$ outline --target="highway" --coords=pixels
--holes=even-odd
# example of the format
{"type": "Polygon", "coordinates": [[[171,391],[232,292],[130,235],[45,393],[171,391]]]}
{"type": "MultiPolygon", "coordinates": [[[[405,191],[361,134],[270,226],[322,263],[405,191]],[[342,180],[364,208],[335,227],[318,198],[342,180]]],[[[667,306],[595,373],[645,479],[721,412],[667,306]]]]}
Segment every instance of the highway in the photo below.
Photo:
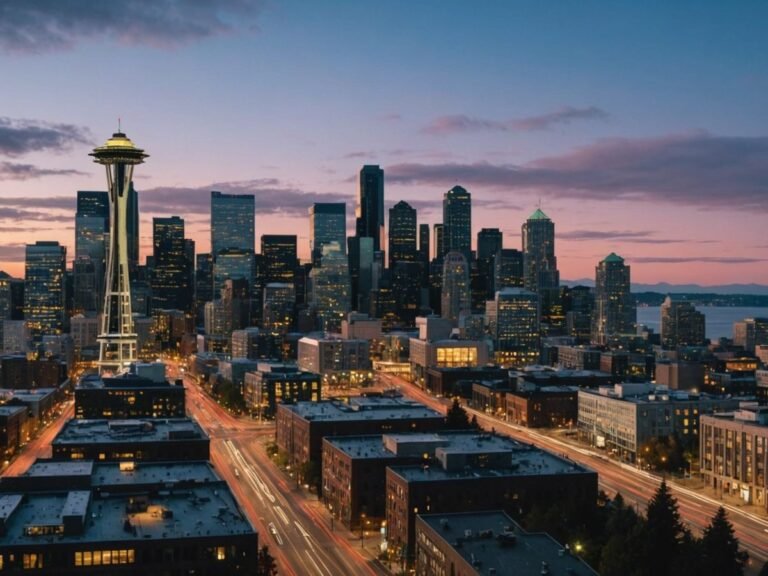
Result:
{"type": "MultiPolygon", "coordinates": [[[[657,490],[662,478],[658,475],[641,470],[633,466],[610,459],[602,453],[523,427],[510,424],[481,412],[464,406],[468,413],[477,417],[478,423],[486,430],[494,429],[498,432],[568,458],[598,472],[599,487],[611,496],[620,491],[627,503],[644,514],[648,502],[657,490]]],[[[759,570],[768,559],[768,519],[749,512],[739,506],[720,501],[700,491],[690,489],[669,481],[669,487],[677,500],[681,517],[695,533],[700,534],[721,505],[725,508],[741,545],[750,555],[750,567],[752,571],[759,570]]],[[[399,388],[404,394],[438,410],[445,411],[451,402],[444,398],[436,398],[401,378],[389,374],[379,376],[387,385],[399,388]]]]}
{"type": "Polygon", "coordinates": [[[230,485],[245,513],[259,532],[261,545],[268,545],[271,555],[276,559],[281,576],[287,574],[304,576],[378,575],[387,573],[356,545],[360,541],[347,531],[331,530],[328,516],[320,504],[300,488],[289,484],[267,455],[264,446],[266,439],[274,434],[274,424],[261,424],[235,417],[209,397],[190,377],[184,377],[187,394],[187,413],[201,424],[211,438],[211,459],[217,471],[230,485]]]}

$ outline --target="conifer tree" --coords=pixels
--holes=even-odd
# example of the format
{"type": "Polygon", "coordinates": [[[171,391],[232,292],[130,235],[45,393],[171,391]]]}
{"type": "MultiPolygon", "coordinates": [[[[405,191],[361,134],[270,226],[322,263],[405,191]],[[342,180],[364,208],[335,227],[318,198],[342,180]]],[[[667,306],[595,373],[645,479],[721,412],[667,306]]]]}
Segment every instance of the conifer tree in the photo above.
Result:
{"type": "Polygon", "coordinates": [[[749,556],[746,552],[739,550],[739,543],[734,534],[734,530],[722,505],[718,510],[708,526],[704,529],[704,533],[701,541],[705,560],[705,569],[707,574],[722,576],[742,576],[749,556]]]}

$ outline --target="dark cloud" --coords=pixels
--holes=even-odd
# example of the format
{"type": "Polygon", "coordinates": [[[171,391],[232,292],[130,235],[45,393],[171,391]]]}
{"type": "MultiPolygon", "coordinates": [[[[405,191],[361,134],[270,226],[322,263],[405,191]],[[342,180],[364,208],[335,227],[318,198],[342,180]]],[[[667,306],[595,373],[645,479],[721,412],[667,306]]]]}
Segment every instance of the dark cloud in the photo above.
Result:
{"type": "Polygon", "coordinates": [[[478,118],[461,114],[441,116],[434,119],[421,130],[426,133],[436,135],[484,131],[523,132],[545,130],[557,125],[567,124],[577,120],[605,120],[609,115],[599,108],[593,106],[582,108],[567,106],[554,111],[541,115],[509,120],[497,120],[478,118]]]}
{"type": "Polygon", "coordinates": [[[0,206],[6,206],[14,208],[38,208],[44,205],[46,209],[56,209],[70,211],[74,213],[76,209],[76,197],[74,196],[57,196],[40,198],[38,197],[0,197],[0,206]]]}
{"type": "Polygon", "coordinates": [[[568,124],[577,120],[603,120],[607,119],[609,115],[603,110],[594,106],[579,108],[566,106],[552,112],[541,115],[524,118],[512,121],[512,127],[517,130],[522,131],[528,131],[545,130],[559,124],[568,124]]]}
{"type": "Polygon", "coordinates": [[[275,179],[254,180],[233,182],[220,182],[200,187],[158,187],[139,191],[139,199],[141,210],[158,213],[195,214],[210,214],[210,196],[212,190],[236,194],[254,194],[257,215],[278,214],[293,216],[307,216],[309,207],[316,202],[350,202],[354,200],[353,194],[324,194],[305,191],[288,186],[275,179]]]}
{"type": "Polygon", "coordinates": [[[354,151],[344,155],[342,158],[346,159],[367,158],[374,156],[374,153],[366,151],[354,151]]]}
{"type": "Polygon", "coordinates": [[[13,119],[6,117],[0,117],[0,154],[12,157],[17,157],[34,151],[63,151],[76,144],[92,144],[91,135],[87,128],[69,124],[51,123],[22,119],[13,119]]]}
{"type": "Polygon", "coordinates": [[[0,245],[0,261],[5,262],[25,262],[25,244],[15,243],[7,244],[0,245]]]}
{"type": "Polygon", "coordinates": [[[389,183],[406,185],[421,184],[449,187],[458,183],[500,191],[520,191],[561,199],[565,197],[603,201],[630,200],[765,212],[768,208],[768,137],[727,137],[698,132],[650,139],[607,139],[559,156],[546,157],[519,166],[494,164],[483,162],[469,164],[453,163],[431,164],[405,163],[388,166],[387,179],[389,183]]]}
{"type": "Polygon", "coordinates": [[[26,180],[49,176],[84,176],[88,174],[77,170],[67,169],[48,169],[42,168],[29,164],[25,164],[6,162],[0,162],[0,181],[5,180],[26,180]]]}
{"type": "Polygon", "coordinates": [[[142,0],[123,0],[119,2],[98,0],[26,0],[19,2],[0,2],[0,50],[19,53],[40,53],[72,48],[83,39],[99,38],[116,39],[120,44],[171,48],[206,38],[232,33],[241,29],[256,30],[255,21],[263,2],[259,0],[153,0],[149,2],[142,0]]]}
{"type": "Polygon", "coordinates": [[[648,244],[665,244],[688,243],[710,243],[715,242],[710,240],[700,241],[696,241],[688,239],[662,238],[655,238],[656,231],[627,231],[605,230],[576,230],[574,231],[558,232],[558,238],[577,241],[610,240],[619,241],[623,243],[648,244]]]}
{"type": "Polygon", "coordinates": [[[631,263],[656,264],[676,264],[699,263],[733,264],[733,265],[742,264],[753,264],[766,262],[767,259],[743,257],[717,257],[701,256],[699,257],[637,257],[631,258],[631,263]]]}
{"type": "Polygon", "coordinates": [[[0,207],[0,220],[10,220],[16,222],[28,221],[30,220],[52,222],[70,222],[74,219],[74,214],[66,215],[55,215],[50,213],[48,207],[41,204],[40,211],[29,210],[6,207],[0,207]]]}

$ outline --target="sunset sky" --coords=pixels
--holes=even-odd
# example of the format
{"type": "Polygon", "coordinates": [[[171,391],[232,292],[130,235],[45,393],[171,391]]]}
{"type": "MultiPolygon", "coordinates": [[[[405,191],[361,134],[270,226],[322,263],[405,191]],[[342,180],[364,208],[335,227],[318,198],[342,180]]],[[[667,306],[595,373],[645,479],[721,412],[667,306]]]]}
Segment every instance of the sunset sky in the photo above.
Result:
{"type": "Polygon", "coordinates": [[[24,244],[59,239],[73,258],[75,192],[105,189],[105,176],[87,154],[115,131],[120,116],[124,132],[151,156],[136,171],[144,254],[151,248],[151,217],[181,215],[200,252],[208,251],[210,190],[256,194],[256,233],[297,233],[303,258],[308,255],[308,207],[315,201],[347,201],[350,226],[356,200],[356,175],[363,164],[380,164],[385,170],[385,202],[389,207],[403,198],[417,208],[419,222],[439,222],[443,192],[459,183],[473,198],[473,237],[481,227],[501,227],[507,248],[520,248],[520,226],[539,204],[556,224],[558,262],[563,279],[594,278],[594,265],[612,251],[632,265],[632,281],[712,284],[768,282],[768,2],[661,1],[657,2],[426,1],[126,0],[120,2],[31,0],[0,3],[0,269],[23,278],[24,244]]]}

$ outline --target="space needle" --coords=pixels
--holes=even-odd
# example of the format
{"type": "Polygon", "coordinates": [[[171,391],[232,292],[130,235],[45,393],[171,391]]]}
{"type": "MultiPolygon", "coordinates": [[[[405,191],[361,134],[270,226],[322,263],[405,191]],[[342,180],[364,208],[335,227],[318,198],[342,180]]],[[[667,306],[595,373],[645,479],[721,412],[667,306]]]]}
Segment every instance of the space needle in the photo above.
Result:
{"type": "Polygon", "coordinates": [[[104,375],[116,374],[125,371],[137,358],[137,339],[132,318],[128,254],[127,219],[127,204],[134,166],[142,163],[147,156],[142,149],[137,148],[127,136],[119,130],[103,146],[95,148],[89,155],[94,156],[94,161],[106,167],[110,212],[109,243],[105,279],[105,293],[101,327],[98,337],[99,345],[99,374],[104,375]]]}

